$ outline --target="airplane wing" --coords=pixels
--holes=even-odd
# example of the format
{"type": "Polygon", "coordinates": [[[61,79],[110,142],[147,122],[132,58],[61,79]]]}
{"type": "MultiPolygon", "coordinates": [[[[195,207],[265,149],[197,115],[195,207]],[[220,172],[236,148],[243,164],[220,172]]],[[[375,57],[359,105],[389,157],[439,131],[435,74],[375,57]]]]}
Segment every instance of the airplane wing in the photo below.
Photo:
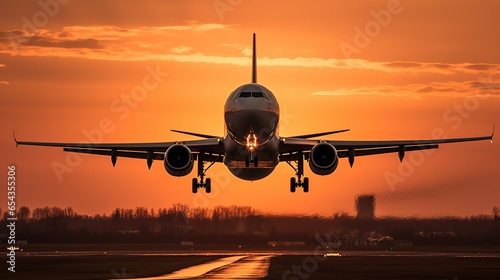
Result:
{"type": "Polygon", "coordinates": [[[315,145],[321,142],[330,143],[337,151],[339,159],[348,157],[352,167],[354,157],[388,153],[397,153],[402,162],[405,151],[411,151],[431,149],[437,149],[440,144],[464,142],[487,140],[492,140],[494,135],[494,129],[492,135],[474,137],[460,138],[437,139],[419,140],[395,140],[373,141],[360,141],[356,140],[352,141],[336,140],[316,140],[301,138],[281,138],[280,147],[280,161],[285,161],[296,160],[298,151],[304,153],[307,159],[308,154],[315,145]]]}
{"type": "Polygon", "coordinates": [[[195,140],[174,142],[162,142],[140,143],[81,143],[65,143],[43,142],[37,142],[19,141],[14,137],[16,145],[44,146],[49,147],[62,147],[64,152],[70,152],[110,156],[114,166],[117,157],[135,158],[142,159],[147,159],[148,167],[151,167],[152,160],[164,160],[164,154],[169,147],[175,144],[184,144],[192,151],[195,156],[199,153],[205,153],[209,155],[216,161],[221,161],[221,157],[224,153],[224,148],[221,142],[221,138],[211,138],[199,140],[195,140]]]}

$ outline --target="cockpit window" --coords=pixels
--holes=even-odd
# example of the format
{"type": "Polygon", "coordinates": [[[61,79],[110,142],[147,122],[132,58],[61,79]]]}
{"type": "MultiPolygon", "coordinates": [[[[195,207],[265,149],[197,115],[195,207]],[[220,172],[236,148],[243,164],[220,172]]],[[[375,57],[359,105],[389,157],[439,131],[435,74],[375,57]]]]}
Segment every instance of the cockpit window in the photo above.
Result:
{"type": "Polygon", "coordinates": [[[239,97],[243,98],[247,98],[252,96],[252,92],[241,92],[240,96],[239,97]]]}
{"type": "Polygon", "coordinates": [[[239,96],[241,98],[247,98],[251,97],[256,98],[263,98],[265,97],[263,93],[261,92],[241,92],[239,96]]]}

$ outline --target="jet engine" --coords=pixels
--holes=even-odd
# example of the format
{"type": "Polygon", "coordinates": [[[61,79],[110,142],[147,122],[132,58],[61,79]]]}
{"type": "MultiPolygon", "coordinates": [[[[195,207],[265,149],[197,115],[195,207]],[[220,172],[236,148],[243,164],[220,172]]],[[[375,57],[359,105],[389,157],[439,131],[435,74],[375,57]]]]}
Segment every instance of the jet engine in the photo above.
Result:
{"type": "Polygon", "coordinates": [[[312,149],[309,156],[309,164],[310,168],[315,174],[320,175],[326,175],[330,174],[337,168],[338,164],[338,157],[337,152],[333,145],[325,142],[322,142],[315,145],[312,149]]]}
{"type": "Polygon", "coordinates": [[[164,165],[166,170],[170,175],[175,176],[185,176],[189,174],[192,170],[194,165],[192,152],[188,147],[182,144],[174,144],[168,148],[165,154],[164,161],[164,165]]]}

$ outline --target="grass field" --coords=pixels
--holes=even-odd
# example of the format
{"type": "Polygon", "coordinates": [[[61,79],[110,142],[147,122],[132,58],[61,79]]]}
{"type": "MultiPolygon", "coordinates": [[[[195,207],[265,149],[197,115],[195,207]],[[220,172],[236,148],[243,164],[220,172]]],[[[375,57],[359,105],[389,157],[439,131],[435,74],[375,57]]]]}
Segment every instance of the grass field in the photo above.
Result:
{"type": "Polygon", "coordinates": [[[287,256],[279,256],[272,259],[268,275],[265,279],[284,279],[292,280],[305,279],[309,280],[318,279],[443,279],[500,279],[500,258],[481,258],[435,257],[348,257],[327,258],[323,261],[317,261],[317,266],[315,266],[311,256],[306,262],[307,257],[287,256]],[[294,273],[293,266],[297,267],[301,269],[294,273]]]}
{"type": "Polygon", "coordinates": [[[170,256],[103,256],[75,256],[55,257],[33,256],[19,257],[16,261],[17,264],[15,273],[7,272],[5,264],[0,279],[51,279],[55,280],[64,279],[106,279],[129,278],[155,276],[169,273],[179,269],[213,260],[220,257],[204,256],[186,256],[182,257],[170,256]]]}

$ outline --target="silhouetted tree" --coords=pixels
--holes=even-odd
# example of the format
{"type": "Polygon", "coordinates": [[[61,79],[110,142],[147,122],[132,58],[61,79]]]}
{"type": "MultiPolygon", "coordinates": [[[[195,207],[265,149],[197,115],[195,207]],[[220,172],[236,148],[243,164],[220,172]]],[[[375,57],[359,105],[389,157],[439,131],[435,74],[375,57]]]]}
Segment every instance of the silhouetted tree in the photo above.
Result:
{"type": "Polygon", "coordinates": [[[111,215],[112,219],[116,220],[120,220],[121,218],[121,210],[120,208],[116,208],[111,215]]]}
{"type": "Polygon", "coordinates": [[[145,207],[136,207],[135,214],[135,218],[138,219],[147,219],[148,217],[148,209],[145,207]]]}
{"type": "Polygon", "coordinates": [[[28,221],[30,217],[30,209],[28,207],[24,206],[23,206],[21,207],[20,207],[17,213],[17,215],[18,219],[24,221],[28,221]]]}
{"type": "Polygon", "coordinates": [[[4,220],[5,219],[7,218],[9,214],[8,211],[4,211],[0,214],[4,220]]]}
{"type": "Polygon", "coordinates": [[[76,212],[71,208],[73,207],[68,207],[64,209],[64,213],[65,217],[69,218],[73,218],[76,217],[76,212]]]}
{"type": "Polygon", "coordinates": [[[36,220],[42,220],[48,218],[50,215],[50,209],[49,207],[46,207],[42,208],[35,208],[33,211],[32,218],[36,220]]]}

